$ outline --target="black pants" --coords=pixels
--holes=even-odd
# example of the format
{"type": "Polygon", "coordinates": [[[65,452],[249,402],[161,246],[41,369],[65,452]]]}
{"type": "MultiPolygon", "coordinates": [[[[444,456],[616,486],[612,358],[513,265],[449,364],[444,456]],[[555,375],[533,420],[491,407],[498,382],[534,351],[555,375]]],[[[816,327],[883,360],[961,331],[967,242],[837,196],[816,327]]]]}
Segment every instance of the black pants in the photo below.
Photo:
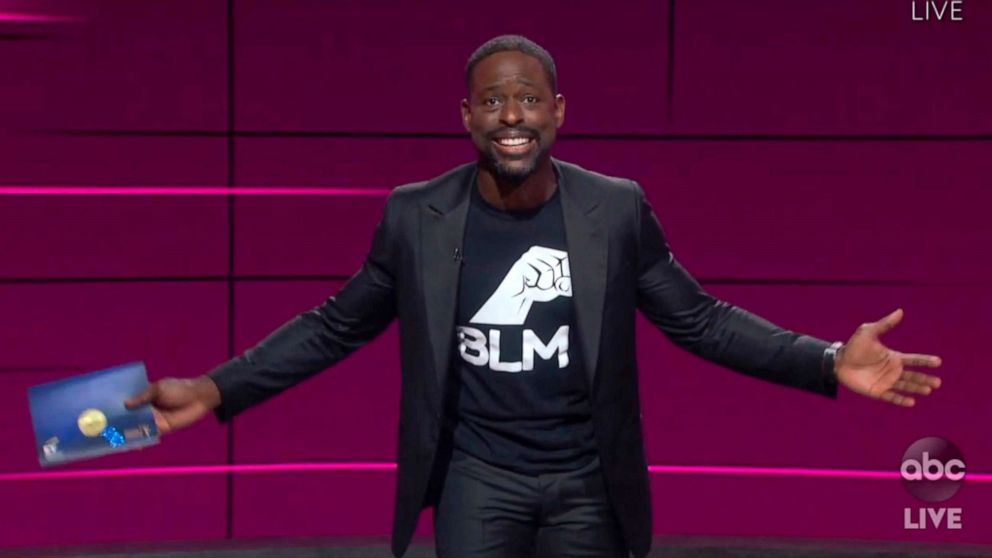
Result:
{"type": "Polygon", "coordinates": [[[625,558],[629,556],[607,497],[598,459],[574,472],[528,476],[493,466],[456,450],[453,455],[435,512],[435,538],[438,558],[625,558]]]}

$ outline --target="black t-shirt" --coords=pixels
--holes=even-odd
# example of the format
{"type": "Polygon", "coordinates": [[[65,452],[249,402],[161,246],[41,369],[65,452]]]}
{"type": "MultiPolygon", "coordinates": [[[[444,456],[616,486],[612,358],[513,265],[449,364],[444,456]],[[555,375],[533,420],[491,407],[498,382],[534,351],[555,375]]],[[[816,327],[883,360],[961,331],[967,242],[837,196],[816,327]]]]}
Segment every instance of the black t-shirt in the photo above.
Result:
{"type": "Polygon", "coordinates": [[[466,225],[458,301],[457,338],[460,385],[457,407],[458,419],[454,435],[455,447],[484,461],[526,474],[539,474],[574,470],[588,464],[596,454],[587,383],[584,375],[574,318],[564,225],[558,192],[539,208],[525,212],[505,212],[488,205],[472,183],[472,198],[466,225]]]}

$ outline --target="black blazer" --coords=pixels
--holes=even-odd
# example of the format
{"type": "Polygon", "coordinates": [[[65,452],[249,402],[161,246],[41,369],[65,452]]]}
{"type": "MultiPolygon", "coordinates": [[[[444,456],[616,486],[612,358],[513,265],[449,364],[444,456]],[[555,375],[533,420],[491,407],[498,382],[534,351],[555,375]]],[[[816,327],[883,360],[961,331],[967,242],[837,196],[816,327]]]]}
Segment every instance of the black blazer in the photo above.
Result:
{"type": "MultiPolygon", "coordinates": [[[[752,314],[710,296],[674,259],[660,226],[640,187],[633,181],[605,176],[565,162],[552,160],[558,177],[570,263],[575,319],[591,395],[595,435],[608,493],[629,548],[637,557],[648,553],[652,529],[649,484],[643,441],[635,353],[635,313],[638,309],[676,344],[711,361],[763,379],[835,397],[838,384],[821,366],[828,342],[784,330],[752,314]]],[[[475,184],[477,165],[471,162],[431,180],[398,187],[390,195],[364,265],[337,294],[319,306],[294,318],[253,348],[210,372],[223,397],[217,416],[225,420],[336,363],[383,331],[394,318],[399,318],[402,368],[397,487],[392,542],[393,553],[399,557],[407,549],[421,509],[433,503],[447,464],[446,436],[451,430],[451,413],[446,411],[452,368],[460,258],[470,190],[475,184]]]]}

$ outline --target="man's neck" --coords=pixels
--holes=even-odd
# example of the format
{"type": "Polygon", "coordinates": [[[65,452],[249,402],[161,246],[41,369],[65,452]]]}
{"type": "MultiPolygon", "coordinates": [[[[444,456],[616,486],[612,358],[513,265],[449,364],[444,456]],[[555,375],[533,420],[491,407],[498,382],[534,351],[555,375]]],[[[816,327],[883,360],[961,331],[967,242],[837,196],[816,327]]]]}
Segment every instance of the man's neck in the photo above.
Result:
{"type": "Polygon", "coordinates": [[[493,207],[506,211],[523,211],[538,208],[552,197],[557,187],[557,181],[551,160],[548,159],[541,163],[536,171],[521,182],[514,182],[502,180],[489,169],[480,165],[477,182],[479,191],[484,200],[493,207]]]}

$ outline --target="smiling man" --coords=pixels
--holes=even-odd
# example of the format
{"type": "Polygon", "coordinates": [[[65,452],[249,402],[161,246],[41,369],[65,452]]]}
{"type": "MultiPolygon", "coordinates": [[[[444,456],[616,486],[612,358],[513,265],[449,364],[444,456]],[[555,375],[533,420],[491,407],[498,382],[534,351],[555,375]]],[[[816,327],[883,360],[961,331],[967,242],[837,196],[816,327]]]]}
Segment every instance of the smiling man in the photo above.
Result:
{"type": "MultiPolygon", "coordinates": [[[[224,421],[336,363],[400,318],[402,389],[393,553],[404,554],[423,508],[434,507],[437,550],[440,558],[608,557],[645,556],[651,540],[651,510],[639,404],[634,320],[638,310],[676,344],[702,357],[751,376],[835,398],[839,384],[856,393],[906,407],[940,385],[939,378],[908,368],[939,366],[939,357],[889,350],[878,338],[902,320],[901,310],[859,328],[844,345],[785,330],[709,294],[677,263],[642,189],[631,180],[601,175],[550,157],[557,130],[564,123],[565,99],[557,90],[556,68],[549,52],[524,37],[503,35],[483,44],[469,59],[466,70],[468,96],[461,103],[462,119],[478,151],[478,159],[430,180],[396,188],[391,194],[364,265],[335,296],[290,321],[253,348],[195,380],[162,379],[127,405],[153,404],[160,431],[169,432],[189,425],[213,411],[224,421]]],[[[653,374],[662,371],[665,363],[650,363],[653,374]]]]}
{"type": "MultiPolygon", "coordinates": [[[[554,64],[548,53],[536,45],[518,41],[520,46],[529,50],[497,50],[516,40],[511,38],[489,43],[478,50],[468,62],[466,73],[469,98],[462,100],[462,118],[480,154],[480,162],[485,169],[486,200],[492,203],[497,200],[491,197],[498,176],[506,185],[517,184],[541,172],[538,183],[546,185],[544,189],[553,190],[554,179],[549,157],[557,130],[564,122],[565,98],[558,94],[554,64]]],[[[507,192],[532,188],[504,188],[507,192]]]]}

